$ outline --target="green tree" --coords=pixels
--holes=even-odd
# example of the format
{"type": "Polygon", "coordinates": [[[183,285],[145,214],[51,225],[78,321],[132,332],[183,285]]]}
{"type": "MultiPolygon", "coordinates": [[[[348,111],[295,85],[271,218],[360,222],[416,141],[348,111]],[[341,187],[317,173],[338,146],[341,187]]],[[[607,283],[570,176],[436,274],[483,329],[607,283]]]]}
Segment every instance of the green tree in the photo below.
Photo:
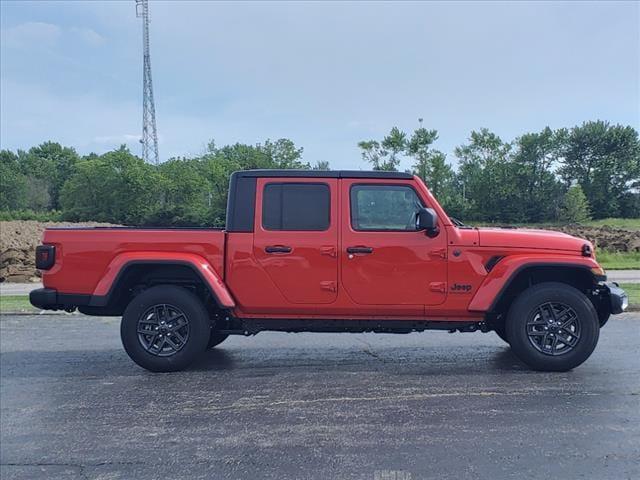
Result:
{"type": "Polygon", "coordinates": [[[18,156],[12,152],[7,150],[2,150],[0,153],[0,210],[6,211],[24,209],[27,192],[27,178],[21,171],[18,156]]]}
{"type": "Polygon", "coordinates": [[[640,192],[636,191],[629,191],[623,195],[620,204],[621,216],[624,218],[640,218],[640,192]]]}
{"type": "Polygon", "coordinates": [[[384,150],[378,141],[372,140],[367,141],[362,141],[358,143],[358,146],[361,150],[361,155],[364,161],[370,164],[373,170],[386,170],[387,165],[385,160],[388,154],[388,152],[384,150]]]}
{"type": "Polygon", "coordinates": [[[26,197],[24,201],[24,208],[38,212],[48,211],[52,209],[52,204],[50,190],[51,184],[46,179],[27,176],[26,179],[26,197]]]}
{"type": "Polygon", "coordinates": [[[517,198],[515,213],[518,221],[539,222],[556,217],[557,207],[562,198],[562,185],[553,172],[559,164],[566,135],[566,130],[554,131],[547,127],[539,133],[527,133],[516,139],[513,157],[513,181],[516,187],[515,194],[517,198]]]}
{"type": "Polygon", "coordinates": [[[603,121],[592,121],[573,128],[568,132],[563,152],[563,160],[560,174],[567,184],[576,182],[580,184],[589,202],[593,216],[599,218],[620,216],[624,214],[622,210],[625,196],[635,188],[640,187],[640,143],[637,130],[629,126],[613,125],[603,121]]]}
{"type": "Polygon", "coordinates": [[[259,152],[263,152],[273,166],[272,168],[289,169],[310,169],[310,164],[301,161],[303,149],[295,146],[294,142],[288,139],[283,138],[275,141],[266,140],[263,146],[259,144],[255,147],[259,152]]]}
{"type": "Polygon", "coordinates": [[[361,150],[361,154],[364,161],[370,164],[373,170],[382,171],[398,171],[398,167],[400,163],[400,154],[406,151],[407,143],[406,134],[398,129],[397,127],[393,127],[388,135],[383,138],[382,142],[374,140],[364,141],[359,142],[358,145],[361,150]]]}
{"type": "Polygon", "coordinates": [[[157,168],[161,178],[159,186],[159,201],[155,213],[148,219],[146,223],[161,225],[203,226],[207,224],[207,214],[212,202],[210,187],[205,176],[201,174],[198,160],[182,159],[178,158],[169,160],[161,164],[157,168]]]}
{"type": "Polygon", "coordinates": [[[432,164],[432,153],[431,146],[438,138],[438,134],[437,130],[428,130],[422,126],[422,121],[420,118],[420,127],[416,129],[407,144],[407,153],[414,159],[413,172],[425,181],[429,181],[431,176],[432,164]]]}
{"type": "Polygon", "coordinates": [[[438,134],[437,130],[428,130],[422,126],[422,121],[420,118],[420,127],[416,129],[406,144],[406,150],[408,155],[414,159],[414,163],[412,166],[412,173],[423,179],[434,195],[440,199],[453,193],[450,191],[453,187],[454,171],[446,162],[446,155],[439,151],[431,148],[433,143],[438,139],[438,134]]]}
{"type": "Polygon", "coordinates": [[[275,142],[268,140],[264,144],[250,145],[236,143],[236,144],[218,148],[214,141],[210,142],[205,153],[201,156],[194,159],[202,176],[206,179],[208,186],[208,210],[206,216],[206,223],[210,225],[224,225],[225,219],[229,180],[230,176],[234,171],[252,169],[290,169],[310,169],[309,164],[302,161],[302,148],[297,148],[291,140],[285,139],[280,139],[275,142]]]}
{"type": "Polygon", "coordinates": [[[311,168],[314,170],[326,171],[330,170],[330,166],[329,161],[323,160],[321,160],[316,162],[314,166],[311,168]]]}
{"type": "Polygon", "coordinates": [[[560,213],[560,219],[565,222],[572,223],[581,223],[590,220],[589,206],[587,198],[579,185],[575,185],[568,189],[564,196],[560,213]]]}
{"type": "Polygon", "coordinates": [[[388,158],[384,170],[396,171],[400,163],[400,155],[406,150],[407,144],[407,135],[396,127],[393,127],[388,135],[383,138],[382,146],[388,153],[388,158]]]}
{"type": "Polygon", "coordinates": [[[145,163],[142,159],[131,154],[124,144],[119,149],[100,156],[91,156],[77,163],[75,172],[64,185],[61,194],[61,201],[64,217],[69,220],[79,221],[86,220],[112,222],[126,224],[142,224],[156,211],[160,198],[159,188],[162,183],[162,178],[155,167],[145,163]]]}
{"type": "Polygon", "coordinates": [[[31,202],[39,203],[42,199],[42,192],[38,189],[47,188],[50,203],[41,207],[45,209],[50,208],[55,210],[60,209],[60,193],[65,182],[73,174],[76,163],[81,159],[73,148],[64,147],[57,143],[48,141],[36,147],[32,147],[28,152],[19,152],[21,167],[24,174],[37,180],[38,190],[32,191],[36,195],[31,202]]]}
{"type": "Polygon", "coordinates": [[[513,180],[515,175],[513,165],[508,161],[512,145],[504,142],[498,136],[486,129],[478,131],[473,131],[467,144],[457,147],[455,153],[459,160],[459,170],[458,179],[462,188],[465,208],[473,218],[486,221],[513,221],[517,219],[516,187],[513,180]]]}
{"type": "Polygon", "coordinates": [[[409,156],[413,158],[412,173],[422,178],[443,207],[451,214],[460,216],[464,213],[461,208],[461,195],[454,170],[446,161],[446,155],[440,151],[432,148],[433,143],[438,139],[438,130],[428,130],[422,126],[422,119],[419,119],[419,126],[408,140],[406,151],[409,156]]]}

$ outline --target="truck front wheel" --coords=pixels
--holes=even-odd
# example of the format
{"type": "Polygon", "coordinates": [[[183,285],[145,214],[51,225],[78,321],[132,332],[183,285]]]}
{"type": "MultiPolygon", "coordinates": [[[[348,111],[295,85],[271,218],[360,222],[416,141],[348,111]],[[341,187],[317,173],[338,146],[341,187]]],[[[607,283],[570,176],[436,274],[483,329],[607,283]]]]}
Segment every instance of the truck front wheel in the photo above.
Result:
{"type": "Polygon", "coordinates": [[[583,363],[591,354],[595,348],[599,337],[599,325],[598,316],[591,302],[584,294],[575,288],[563,283],[549,282],[535,285],[521,293],[516,299],[509,310],[506,323],[507,338],[515,354],[532,369],[544,371],[567,371],[583,363]]]}
{"type": "Polygon", "coordinates": [[[495,333],[501,338],[504,342],[509,343],[506,333],[505,324],[500,324],[502,325],[496,325],[494,328],[495,333]]]}
{"type": "Polygon", "coordinates": [[[149,288],[137,296],[129,303],[123,315],[121,326],[121,338],[126,352],[135,363],[148,370],[156,372],[166,372],[184,369],[206,350],[209,341],[210,327],[207,311],[198,297],[184,288],[166,285],[149,288]]]}

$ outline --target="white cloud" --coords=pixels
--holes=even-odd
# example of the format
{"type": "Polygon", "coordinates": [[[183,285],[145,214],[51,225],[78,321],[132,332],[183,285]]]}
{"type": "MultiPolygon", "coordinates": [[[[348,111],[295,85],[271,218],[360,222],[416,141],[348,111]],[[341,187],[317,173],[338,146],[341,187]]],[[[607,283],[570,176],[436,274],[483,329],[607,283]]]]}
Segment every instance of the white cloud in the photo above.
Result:
{"type": "Polygon", "coordinates": [[[98,33],[94,30],[90,28],[82,27],[73,27],[69,29],[70,33],[83,40],[87,44],[91,46],[103,46],[106,42],[106,38],[98,33]]]}
{"type": "Polygon", "coordinates": [[[41,22],[27,22],[11,27],[2,30],[2,42],[6,47],[21,48],[27,48],[35,45],[42,46],[50,46],[56,43],[62,35],[62,29],[58,26],[53,24],[41,22]]]}

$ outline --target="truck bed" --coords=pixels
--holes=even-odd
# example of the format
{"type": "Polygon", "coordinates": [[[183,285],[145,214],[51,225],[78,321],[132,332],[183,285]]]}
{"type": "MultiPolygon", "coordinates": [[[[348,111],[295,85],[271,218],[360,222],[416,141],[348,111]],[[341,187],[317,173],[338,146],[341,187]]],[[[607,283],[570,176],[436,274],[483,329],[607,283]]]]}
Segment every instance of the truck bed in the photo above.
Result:
{"type": "Polygon", "coordinates": [[[132,252],[177,252],[195,254],[207,260],[221,278],[223,274],[223,261],[226,232],[221,228],[158,228],[136,227],[88,227],[70,228],[46,228],[43,238],[43,244],[55,245],[56,249],[56,264],[51,270],[43,272],[43,283],[45,287],[55,287],[60,292],[79,294],[92,294],[101,278],[106,275],[112,261],[121,254],[132,252]],[[68,274],[74,271],[75,275],[68,274]]]}

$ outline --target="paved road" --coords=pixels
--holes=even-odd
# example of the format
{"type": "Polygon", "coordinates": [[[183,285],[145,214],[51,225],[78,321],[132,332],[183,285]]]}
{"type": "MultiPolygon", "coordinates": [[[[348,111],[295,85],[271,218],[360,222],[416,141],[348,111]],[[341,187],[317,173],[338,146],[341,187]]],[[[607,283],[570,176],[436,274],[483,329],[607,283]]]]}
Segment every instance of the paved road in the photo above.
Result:
{"type": "Polygon", "coordinates": [[[0,284],[0,296],[23,295],[28,294],[31,290],[42,287],[42,283],[10,283],[4,282],[0,284]]]}
{"type": "Polygon", "coordinates": [[[2,479],[237,479],[450,479],[502,478],[623,479],[640,478],[640,314],[615,316],[603,331],[597,350],[587,363],[569,373],[535,373],[527,370],[494,334],[448,334],[442,331],[408,335],[263,333],[251,338],[234,337],[206,355],[191,371],[154,375],[135,366],[120,348],[117,319],[74,316],[5,316],[0,318],[0,458],[2,479]]]}
{"type": "Polygon", "coordinates": [[[607,273],[609,280],[614,281],[621,283],[640,283],[640,270],[619,270],[615,271],[607,271],[607,273]]]}
{"type": "MultiPolygon", "coordinates": [[[[0,295],[23,295],[27,294],[33,289],[42,287],[41,283],[0,283],[0,295]]],[[[614,281],[622,283],[640,283],[640,270],[611,270],[606,272],[610,281],[614,281]]]]}

